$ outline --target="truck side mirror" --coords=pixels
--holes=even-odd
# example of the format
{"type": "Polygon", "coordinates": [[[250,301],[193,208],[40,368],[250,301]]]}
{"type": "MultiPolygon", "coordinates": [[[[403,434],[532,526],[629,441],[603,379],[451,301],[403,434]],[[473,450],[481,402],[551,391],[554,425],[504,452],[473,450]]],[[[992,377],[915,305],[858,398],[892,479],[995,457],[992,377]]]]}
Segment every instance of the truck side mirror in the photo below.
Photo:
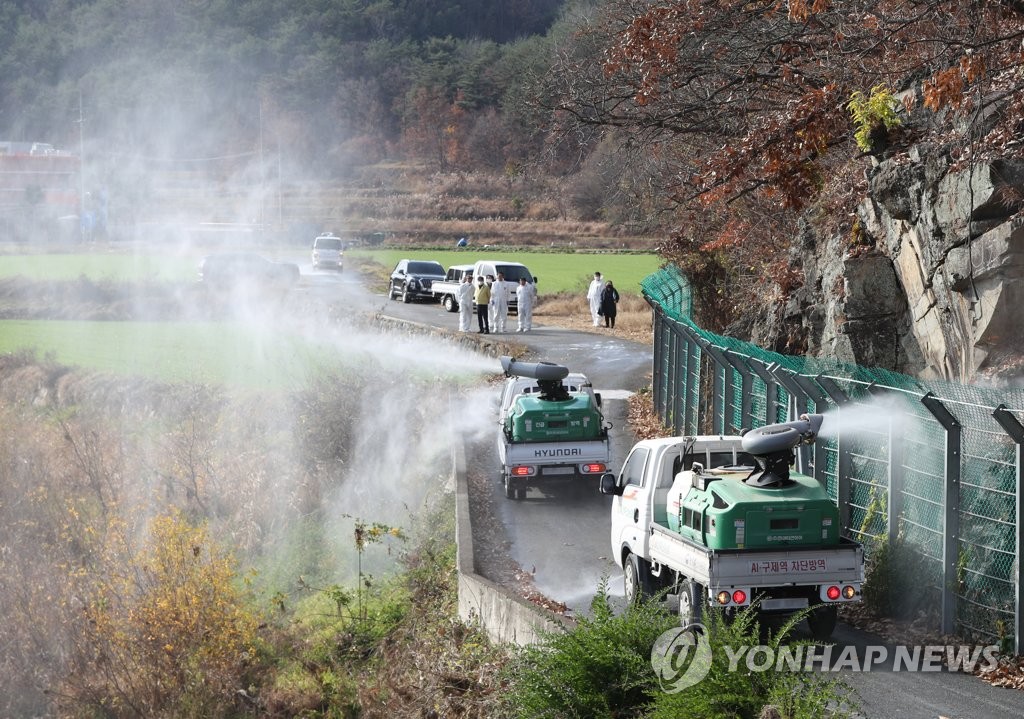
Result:
{"type": "Polygon", "coordinates": [[[611,473],[605,473],[601,475],[599,485],[600,494],[618,496],[622,494],[623,488],[616,485],[616,476],[611,473]]]}
{"type": "Polygon", "coordinates": [[[600,393],[595,393],[595,400],[598,407],[601,407],[602,403],[602,398],[600,393]]]}

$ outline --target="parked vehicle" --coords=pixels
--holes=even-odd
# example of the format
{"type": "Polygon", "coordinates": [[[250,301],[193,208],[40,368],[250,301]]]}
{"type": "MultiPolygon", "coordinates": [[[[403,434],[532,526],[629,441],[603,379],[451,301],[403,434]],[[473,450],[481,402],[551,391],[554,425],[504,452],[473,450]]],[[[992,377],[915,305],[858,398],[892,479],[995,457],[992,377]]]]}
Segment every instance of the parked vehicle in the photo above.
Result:
{"type": "Polygon", "coordinates": [[[524,499],[529,486],[538,486],[553,480],[576,480],[587,477],[597,478],[607,471],[610,459],[609,423],[605,422],[601,409],[601,399],[585,375],[570,372],[566,367],[549,363],[523,363],[503,355],[501,363],[507,377],[499,405],[498,451],[505,496],[511,499],[524,499]]]}
{"type": "Polygon", "coordinates": [[[391,273],[388,295],[390,299],[401,298],[403,302],[408,303],[415,299],[427,299],[434,300],[432,289],[433,282],[443,280],[446,274],[442,265],[436,261],[401,259],[391,273]]]}
{"type": "Polygon", "coordinates": [[[341,238],[329,233],[318,235],[314,240],[311,254],[313,269],[328,268],[340,271],[343,269],[343,256],[344,244],[341,238]]]}
{"type": "Polygon", "coordinates": [[[679,614],[683,623],[699,622],[705,608],[714,605],[731,612],[758,601],[759,612],[785,614],[820,604],[807,618],[814,637],[827,640],[836,625],[838,604],[860,601],[864,570],[862,545],[839,535],[839,510],[816,479],[789,470],[795,446],[814,441],[822,421],[821,415],[804,415],[797,421],[767,426],[740,436],[673,437],[640,441],[633,447],[617,478],[609,473],[601,478],[601,493],[613,495],[611,541],[614,559],[623,570],[625,593],[629,602],[669,587],[679,600],[679,614]]]}
{"type": "Polygon", "coordinates": [[[251,284],[267,288],[278,289],[290,287],[298,283],[300,276],[299,265],[285,262],[275,262],[254,253],[224,253],[210,255],[203,258],[199,266],[199,279],[203,284],[216,289],[228,289],[245,284],[251,284]]]}
{"type": "Polygon", "coordinates": [[[449,268],[444,279],[440,281],[433,282],[431,288],[434,296],[448,312],[457,312],[459,308],[457,297],[459,287],[465,274],[473,275],[474,265],[466,264],[464,265],[454,265],[449,268]]]}
{"type": "MultiPolygon", "coordinates": [[[[535,279],[529,269],[522,263],[499,260],[481,260],[474,264],[473,272],[475,276],[492,277],[496,279],[499,272],[503,275],[505,281],[517,286],[521,277],[525,277],[528,283],[534,284],[535,279]]],[[[518,303],[514,289],[509,294],[509,313],[517,313],[518,303]]]]}

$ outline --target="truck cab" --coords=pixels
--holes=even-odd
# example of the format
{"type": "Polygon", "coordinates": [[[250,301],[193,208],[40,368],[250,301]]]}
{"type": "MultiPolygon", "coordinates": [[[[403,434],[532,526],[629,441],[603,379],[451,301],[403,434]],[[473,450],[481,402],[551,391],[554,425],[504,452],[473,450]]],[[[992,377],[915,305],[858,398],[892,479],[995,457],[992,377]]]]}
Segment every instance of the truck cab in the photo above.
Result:
{"type": "MultiPolygon", "coordinates": [[[[621,568],[627,562],[629,554],[649,556],[650,524],[669,527],[668,507],[670,491],[678,474],[691,469],[694,462],[710,467],[736,466],[752,460],[741,449],[739,436],[702,436],[698,437],[673,437],[640,441],[630,451],[617,479],[611,476],[620,492],[614,493],[611,514],[611,542],[613,555],[621,568]]],[[[696,520],[690,519],[691,529],[696,520]]]]}

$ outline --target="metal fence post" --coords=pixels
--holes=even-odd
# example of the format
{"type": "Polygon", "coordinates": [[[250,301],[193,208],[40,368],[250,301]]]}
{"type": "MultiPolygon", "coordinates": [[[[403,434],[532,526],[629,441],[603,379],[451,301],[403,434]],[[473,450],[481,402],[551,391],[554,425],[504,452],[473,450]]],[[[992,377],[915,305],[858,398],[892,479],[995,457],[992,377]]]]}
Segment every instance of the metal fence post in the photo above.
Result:
{"type": "Polygon", "coordinates": [[[654,332],[653,345],[655,349],[653,356],[653,401],[655,413],[663,419],[665,415],[664,411],[665,383],[664,373],[665,359],[661,346],[664,336],[666,319],[664,311],[660,304],[654,303],[654,332]]]}
{"type": "Polygon", "coordinates": [[[674,324],[673,329],[673,388],[672,392],[673,412],[673,425],[674,434],[679,435],[685,434],[685,426],[684,407],[687,373],[686,361],[688,356],[686,351],[684,334],[680,331],[679,324],[674,324]]]}
{"type": "Polygon", "coordinates": [[[921,397],[921,402],[944,428],[946,435],[944,465],[943,511],[944,518],[943,543],[941,630],[944,634],[950,634],[954,631],[956,611],[957,570],[959,541],[959,504],[961,469],[961,452],[962,428],[960,423],[931,391],[921,397]]]}
{"type": "Polygon", "coordinates": [[[714,373],[714,380],[716,387],[716,393],[721,389],[722,404],[720,408],[716,405],[714,409],[713,425],[712,430],[724,435],[733,434],[727,429],[728,417],[727,409],[734,400],[734,389],[729,374],[733,370],[731,364],[725,356],[722,349],[708,343],[703,346],[704,350],[722,370],[721,377],[717,369],[714,373]]]}
{"type": "Polygon", "coordinates": [[[751,427],[751,409],[752,375],[747,364],[729,349],[722,349],[722,355],[735,371],[739,373],[741,378],[740,426],[736,427],[736,431],[751,427]]]}
{"type": "MultiPolygon", "coordinates": [[[[802,375],[792,374],[792,381],[799,387],[801,392],[810,400],[815,403],[816,413],[822,413],[829,405],[828,398],[816,383],[811,379],[802,375]]],[[[827,463],[825,458],[826,450],[821,441],[816,441],[814,447],[814,459],[815,477],[823,487],[827,487],[827,463]]]]}
{"type": "Polygon", "coordinates": [[[674,405],[676,392],[676,357],[675,322],[666,323],[667,332],[665,346],[667,356],[665,369],[666,385],[666,392],[664,400],[664,408],[663,422],[675,429],[674,405]]]}
{"type": "Polygon", "coordinates": [[[1022,444],[1024,444],[1024,427],[1011,413],[1004,404],[1000,404],[991,414],[1015,443],[1015,529],[1016,533],[1015,540],[1014,585],[1015,599],[1015,618],[1014,622],[1015,642],[1015,654],[1019,656],[1024,654],[1024,584],[1021,580],[1020,564],[1024,553],[1024,488],[1022,472],[1022,444]]]}
{"type": "Polygon", "coordinates": [[[849,531],[851,515],[850,505],[851,499],[851,480],[853,472],[851,452],[848,447],[849,440],[844,441],[842,430],[842,408],[849,405],[851,401],[847,394],[832,379],[818,375],[815,380],[839,409],[838,418],[840,422],[840,428],[837,441],[837,499],[840,515],[840,526],[849,531]]]}
{"type": "Polygon", "coordinates": [[[712,358],[712,433],[725,434],[725,390],[726,384],[725,367],[720,360],[712,352],[710,346],[705,346],[704,350],[712,358]]]}
{"type": "Polygon", "coordinates": [[[686,393],[684,407],[684,433],[696,435],[698,431],[696,427],[699,408],[699,398],[695,400],[699,392],[700,370],[699,348],[688,327],[683,329],[687,340],[687,352],[685,385],[686,393]]]}
{"type": "MultiPolygon", "coordinates": [[[[887,511],[887,539],[889,546],[893,546],[898,540],[904,499],[903,493],[904,479],[904,444],[895,434],[895,424],[891,412],[887,419],[888,423],[887,436],[887,450],[888,470],[887,474],[888,488],[886,507],[887,511]]],[[[884,397],[888,395],[887,388],[873,383],[866,389],[873,397],[884,397]]]]}
{"type": "MultiPolygon", "coordinates": [[[[787,412],[787,420],[797,420],[801,415],[808,413],[807,397],[793,377],[792,373],[776,363],[772,363],[766,369],[789,394],[792,402],[792,413],[787,412]]],[[[817,441],[814,445],[814,459],[810,458],[811,447],[803,443],[797,448],[798,470],[804,474],[811,474],[809,468],[813,467],[813,475],[820,483],[824,485],[823,475],[819,475],[817,458],[818,446],[817,441]]]]}
{"type": "Polygon", "coordinates": [[[757,374],[766,385],[766,396],[765,400],[766,424],[772,424],[778,422],[778,406],[777,387],[778,383],[775,377],[769,371],[767,367],[761,361],[753,361],[747,364],[753,372],[757,374]]]}

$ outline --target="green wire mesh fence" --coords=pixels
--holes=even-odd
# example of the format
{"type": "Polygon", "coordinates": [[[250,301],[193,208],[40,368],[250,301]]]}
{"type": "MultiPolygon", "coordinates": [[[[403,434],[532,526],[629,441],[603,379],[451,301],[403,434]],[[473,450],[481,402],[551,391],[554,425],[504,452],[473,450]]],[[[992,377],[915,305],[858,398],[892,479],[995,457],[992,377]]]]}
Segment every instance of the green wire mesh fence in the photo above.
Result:
{"type": "Polygon", "coordinates": [[[800,468],[819,479],[839,505],[845,534],[864,543],[870,560],[872,549],[900,542],[912,547],[919,560],[921,605],[936,607],[935,627],[944,633],[1012,643],[1018,654],[1024,653],[1024,596],[1017,566],[1022,553],[1021,446],[1024,441],[1024,391],[918,379],[887,370],[815,358],[783,355],[740,340],[708,332],[693,323],[691,286],[679,271],[669,266],[644,279],[641,290],[654,308],[654,355],[653,392],[655,408],[663,422],[677,434],[730,434],[812,412],[824,413],[826,421],[815,447],[800,449],[800,468]]]}

